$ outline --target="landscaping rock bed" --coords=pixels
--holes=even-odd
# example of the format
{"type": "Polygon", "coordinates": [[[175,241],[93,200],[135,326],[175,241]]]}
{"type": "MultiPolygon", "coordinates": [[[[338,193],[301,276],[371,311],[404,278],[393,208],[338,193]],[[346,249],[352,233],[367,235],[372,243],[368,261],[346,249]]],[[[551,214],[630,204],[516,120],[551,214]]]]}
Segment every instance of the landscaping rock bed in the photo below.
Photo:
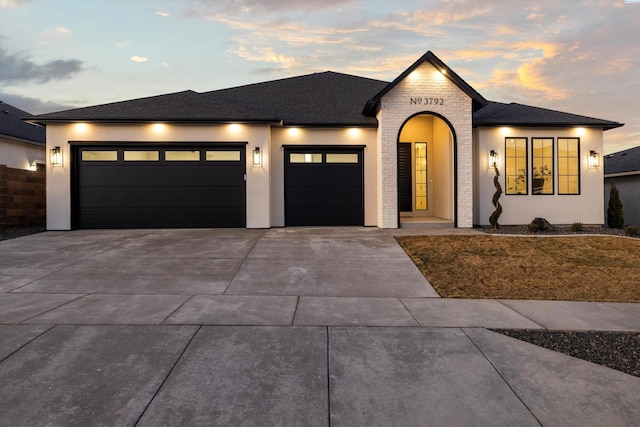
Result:
{"type": "Polygon", "coordinates": [[[492,329],[493,331],[552,350],[574,357],[611,368],[640,378],[640,333],[632,332],[584,331],[517,330],[499,329],[492,329]]]}
{"type": "Polygon", "coordinates": [[[544,231],[530,232],[526,225],[520,226],[505,226],[501,225],[499,229],[493,229],[488,226],[479,227],[478,229],[488,234],[519,235],[526,235],[530,236],[543,235],[604,235],[625,236],[625,230],[621,229],[593,226],[583,226],[582,231],[578,232],[573,232],[570,226],[555,226],[552,231],[544,231]]]}
{"type": "Polygon", "coordinates": [[[29,227],[15,227],[3,229],[0,229],[0,241],[5,240],[21,237],[42,232],[46,231],[46,228],[43,226],[31,226],[29,227]]]}

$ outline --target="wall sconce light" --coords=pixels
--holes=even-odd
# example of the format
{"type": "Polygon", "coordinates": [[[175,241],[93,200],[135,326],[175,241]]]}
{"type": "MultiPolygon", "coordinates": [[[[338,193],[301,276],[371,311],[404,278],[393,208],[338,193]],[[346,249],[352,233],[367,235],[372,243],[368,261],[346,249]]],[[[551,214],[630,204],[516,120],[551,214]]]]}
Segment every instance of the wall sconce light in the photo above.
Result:
{"type": "Polygon", "coordinates": [[[262,157],[260,149],[260,147],[255,147],[253,151],[253,166],[261,166],[262,162],[262,157]]]}
{"type": "Polygon", "coordinates": [[[589,155],[589,168],[596,168],[600,166],[600,158],[599,153],[596,152],[592,150],[590,150],[589,155]]]}
{"type": "Polygon", "coordinates": [[[498,153],[494,150],[490,150],[489,157],[489,169],[492,169],[498,166],[498,153]]]}
{"type": "Polygon", "coordinates": [[[50,150],[50,161],[51,165],[58,166],[62,164],[62,154],[60,146],[56,146],[50,150]]]}

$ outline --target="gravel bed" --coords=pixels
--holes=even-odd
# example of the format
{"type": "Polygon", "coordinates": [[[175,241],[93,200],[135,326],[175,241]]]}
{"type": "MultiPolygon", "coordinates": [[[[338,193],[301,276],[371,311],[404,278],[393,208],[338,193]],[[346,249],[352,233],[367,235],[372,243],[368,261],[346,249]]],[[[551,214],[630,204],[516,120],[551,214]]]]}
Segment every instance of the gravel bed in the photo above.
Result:
{"type": "Polygon", "coordinates": [[[489,234],[530,235],[528,236],[545,235],[602,235],[625,236],[625,229],[619,229],[596,226],[583,226],[583,230],[579,232],[573,232],[570,226],[556,226],[553,231],[540,231],[533,233],[528,230],[527,226],[505,226],[501,225],[499,229],[493,229],[488,226],[478,227],[479,230],[489,234]]]}
{"type": "Polygon", "coordinates": [[[640,378],[640,333],[634,332],[573,331],[523,330],[491,329],[496,332],[577,358],[605,366],[640,378]]]}
{"type": "Polygon", "coordinates": [[[0,241],[5,240],[21,237],[42,232],[46,231],[46,228],[43,226],[30,226],[28,227],[15,227],[3,229],[0,229],[0,241]]]}

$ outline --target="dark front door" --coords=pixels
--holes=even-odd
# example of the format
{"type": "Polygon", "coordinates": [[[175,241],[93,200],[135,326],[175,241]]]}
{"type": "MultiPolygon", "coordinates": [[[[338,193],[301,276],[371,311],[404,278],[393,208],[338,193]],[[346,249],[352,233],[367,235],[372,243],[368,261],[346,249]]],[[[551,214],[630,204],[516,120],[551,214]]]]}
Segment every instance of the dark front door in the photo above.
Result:
{"type": "Polygon", "coordinates": [[[285,222],[287,226],[343,226],[364,224],[364,176],[363,149],[358,147],[287,147],[285,151],[285,222]]]}
{"type": "Polygon", "coordinates": [[[412,143],[399,143],[398,152],[398,196],[399,210],[402,212],[412,212],[413,208],[412,201],[412,143]]]}
{"type": "Polygon", "coordinates": [[[175,228],[246,227],[245,145],[201,145],[167,144],[154,146],[148,145],[104,146],[74,146],[74,227],[79,228],[175,228]]]}

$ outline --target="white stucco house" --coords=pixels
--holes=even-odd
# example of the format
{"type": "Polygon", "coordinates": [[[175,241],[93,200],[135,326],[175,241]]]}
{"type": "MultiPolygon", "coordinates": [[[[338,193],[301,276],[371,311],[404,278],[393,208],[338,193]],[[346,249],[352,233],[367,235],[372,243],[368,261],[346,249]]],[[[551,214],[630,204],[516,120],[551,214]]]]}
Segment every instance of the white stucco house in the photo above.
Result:
{"type": "Polygon", "coordinates": [[[10,168],[25,170],[36,170],[39,164],[44,167],[46,158],[45,143],[46,133],[44,127],[24,122],[23,118],[31,116],[31,114],[5,102],[0,101],[0,165],[4,165],[10,168]]]}
{"type": "Polygon", "coordinates": [[[623,206],[624,220],[625,225],[637,226],[640,227],[640,146],[636,146],[619,152],[609,154],[604,157],[604,211],[605,219],[608,207],[612,182],[615,182],[623,206]]]}
{"type": "Polygon", "coordinates": [[[189,91],[34,116],[33,121],[47,126],[47,148],[52,156],[47,165],[48,229],[179,227],[238,227],[259,228],[306,225],[353,225],[395,228],[419,224],[461,227],[489,224],[492,204],[494,168],[490,166],[490,153],[496,159],[503,191],[501,224],[528,224],[535,216],[544,217],[554,224],[603,224],[603,167],[594,163],[603,151],[603,132],[623,125],[619,123],[523,105],[489,102],[430,51],[390,82],[332,72],[317,73],[203,93],[189,91]]]}

